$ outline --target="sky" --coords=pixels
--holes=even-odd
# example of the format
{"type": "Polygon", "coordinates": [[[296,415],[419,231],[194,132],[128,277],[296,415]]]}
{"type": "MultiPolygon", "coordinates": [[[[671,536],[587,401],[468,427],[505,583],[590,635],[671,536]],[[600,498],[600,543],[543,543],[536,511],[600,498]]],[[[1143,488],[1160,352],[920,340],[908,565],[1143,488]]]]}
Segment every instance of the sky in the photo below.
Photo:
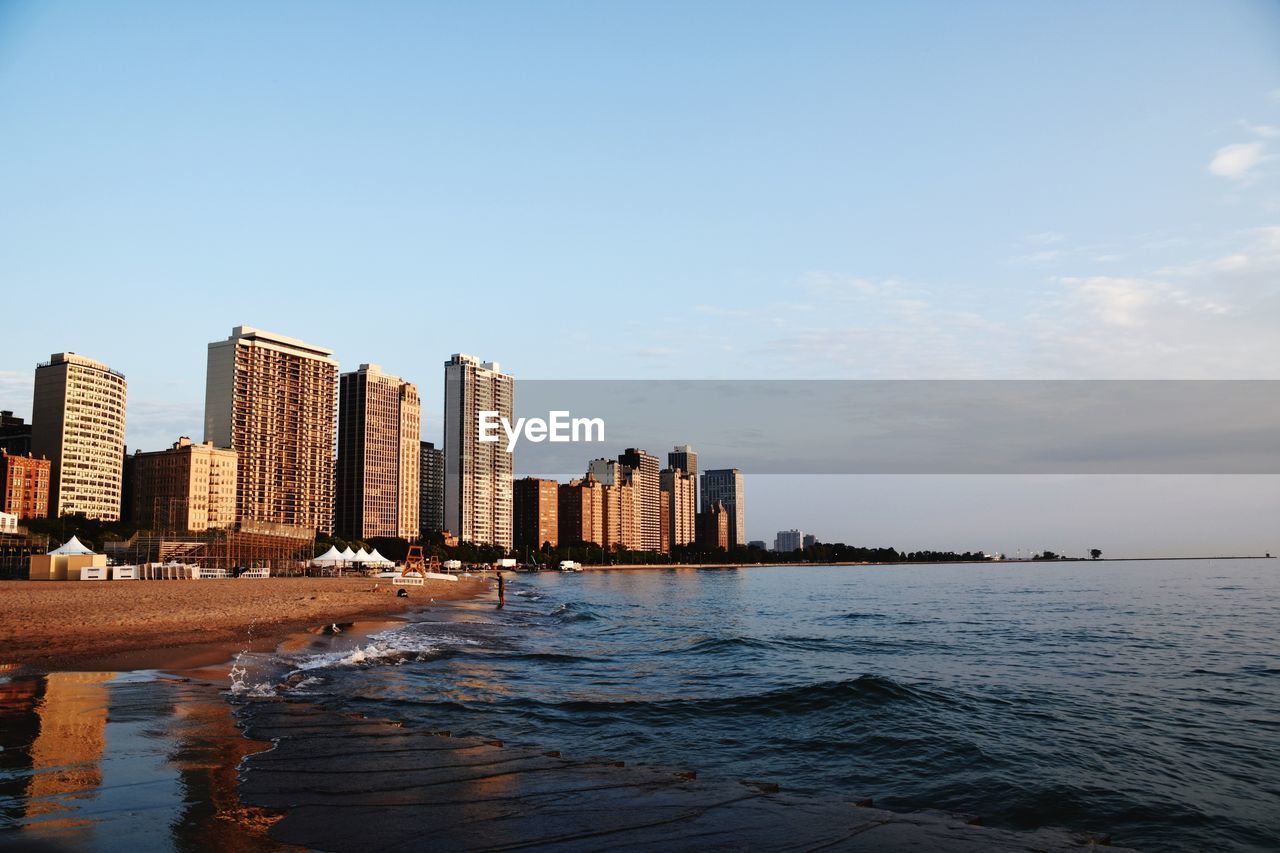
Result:
{"type": "MultiPolygon", "coordinates": [[[[443,364],[452,352],[474,353],[523,378],[1280,378],[1280,4],[1272,2],[960,3],[545,2],[112,4],[0,0],[0,285],[7,322],[0,336],[0,407],[29,415],[33,365],[64,349],[101,359],[129,376],[128,445],[152,450],[201,431],[205,345],[245,323],[332,347],[345,370],[370,361],[421,385],[427,439],[439,438],[443,364]]],[[[1245,524],[1261,508],[1280,509],[1275,477],[1145,481],[1077,480],[894,482],[913,504],[873,500],[887,485],[856,477],[748,484],[750,538],[797,526],[830,540],[909,547],[1046,547],[1083,539],[1084,507],[1104,507],[1095,546],[1130,553],[1280,550],[1270,524],[1245,524]]]]}

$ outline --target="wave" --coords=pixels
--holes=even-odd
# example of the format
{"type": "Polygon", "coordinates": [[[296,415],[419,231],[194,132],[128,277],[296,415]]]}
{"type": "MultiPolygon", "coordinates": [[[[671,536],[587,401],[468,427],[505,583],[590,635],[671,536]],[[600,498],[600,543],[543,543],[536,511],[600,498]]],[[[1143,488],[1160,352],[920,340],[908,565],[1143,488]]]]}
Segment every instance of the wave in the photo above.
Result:
{"type": "Polygon", "coordinates": [[[624,715],[629,718],[644,717],[653,722],[670,722],[676,720],[705,720],[717,717],[742,716],[782,716],[819,712],[830,709],[873,708],[892,703],[907,703],[956,702],[933,691],[907,685],[885,676],[867,674],[848,680],[824,682],[719,698],[678,699],[657,701],[631,700],[614,701],[577,699],[554,702],[521,698],[514,703],[527,707],[540,707],[556,713],[624,715]]]}
{"type": "Polygon", "coordinates": [[[592,662],[599,660],[593,657],[569,654],[542,652],[530,652],[506,655],[506,659],[511,660],[531,661],[553,663],[569,663],[592,662]]]}
{"type": "Polygon", "coordinates": [[[750,637],[729,637],[725,638],[704,638],[687,647],[663,650],[662,654],[716,654],[746,649],[755,650],[767,649],[772,645],[770,642],[750,637]]]}
{"type": "Polygon", "coordinates": [[[887,618],[884,614],[876,613],[849,612],[841,614],[834,614],[825,618],[825,621],[850,621],[873,620],[882,620],[887,618]]]}
{"type": "Polygon", "coordinates": [[[565,602],[557,606],[549,615],[562,624],[581,622],[595,621],[601,618],[596,612],[580,602],[565,602]]]}
{"type": "Polygon", "coordinates": [[[450,635],[426,634],[407,625],[370,635],[368,644],[352,648],[309,655],[299,660],[295,659],[291,661],[294,673],[307,672],[318,669],[360,667],[381,664],[398,665],[407,661],[428,659],[440,656],[447,648],[466,645],[475,645],[476,641],[450,635]]]}

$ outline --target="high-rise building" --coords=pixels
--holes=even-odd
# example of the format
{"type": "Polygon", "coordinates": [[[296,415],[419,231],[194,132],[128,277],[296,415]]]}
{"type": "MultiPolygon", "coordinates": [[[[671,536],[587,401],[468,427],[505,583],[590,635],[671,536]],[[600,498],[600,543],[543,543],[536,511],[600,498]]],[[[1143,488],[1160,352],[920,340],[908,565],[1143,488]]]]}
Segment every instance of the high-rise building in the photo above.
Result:
{"type": "Polygon", "coordinates": [[[671,493],[667,491],[660,491],[659,495],[660,501],[660,531],[661,535],[660,552],[666,554],[671,553],[671,527],[670,523],[671,515],[671,493]]]}
{"type": "Polygon", "coordinates": [[[604,523],[603,515],[604,509],[603,487],[590,473],[582,479],[559,485],[558,505],[559,543],[563,545],[588,544],[603,545],[604,523]]]}
{"type": "Polygon", "coordinates": [[[419,537],[420,459],[421,408],[417,386],[383,372],[377,364],[361,364],[358,371],[341,374],[339,381],[338,440],[335,487],[335,531],[345,538],[397,537],[409,539],[419,537]]]}
{"type": "Polygon", "coordinates": [[[420,441],[420,501],[419,522],[422,533],[444,531],[444,469],[445,463],[443,450],[436,448],[433,442],[420,441]]]}
{"type": "Polygon", "coordinates": [[[801,550],[803,546],[804,536],[802,531],[795,529],[778,531],[775,540],[775,545],[774,550],[780,553],[788,553],[801,550]]]}
{"type": "Polygon", "coordinates": [[[802,542],[802,547],[807,550],[817,544],[816,536],[812,534],[804,534],[802,542]]]}
{"type": "Polygon", "coordinates": [[[47,458],[12,454],[0,448],[0,512],[10,513],[21,519],[39,519],[48,517],[51,482],[51,462],[47,458]]]}
{"type": "Polygon", "coordinates": [[[602,503],[600,544],[607,549],[624,548],[630,550],[644,550],[639,530],[639,490],[634,486],[635,470],[628,465],[613,459],[598,458],[589,463],[588,476],[600,482],[602,503]]]}
{"type": "Polygon", "coordinates": [[[553,480],[527,477],[513,482],[513,529],[514,547],[518,550],[529,548],[537,549],[548,542],[554,548],[559,542],[558,506],[559,502],[559,484],[553,480]]]}
{"type": "Polygon", "coordinates": [[[510,549],[513,543],[512,518],[512,481],[513,459],[502,441],[480,442],[479,415],[485,411],[497,412],[499,418],[513,419],[514,377],[501,371],[497,362],[483,362],[470,355],[454,354],[445,365],[445,526],[463,541],[478,544],[495,544],[510,549]]]}
{"type": "Polygon", "coordinates": [[[101,363],[72,353],[58,353],[36,368],[33,401],[31,453],[51,461],[50,514],[54,516],[82,513],[90,518],[116,522],[120,516],[127,384],[124,376],[101,363]]]}
{"type": "Polygon", "coordinates": [[[701,487],[701,506],[705,508],[718,501],[723,503],[729,514],[729,534],[731,545],[745,545],[745,540],[743,476],[739,469],[710,469],[702,474],[701,487]]]}
{"type": "Polygon", "coordinates": [[[211,443],[196,444],[184,435],[168,449],[154,452],[136,452],[129,462],[131,481],[131,518],[136,525],[147,530],[172,533],[200,532],[208,529],[232,527],[236,522],[237,458],[234,450],[214,447],[211,443]]]}
{"type": "Polygon", "coordinates": [[[697,544],[704,548],[715,548],[727,550],[731,547],[729,528],[731,515],[722,502],[718,500],[705,505],[703,510],[697,515],[697,544]]]}
{"type": "Polygon", "coordinates": [[[247,326],[237,326],[227,340],[208,344],[204,441],[236,450],[238,461],[237,490],[237,521],[250,520],[332,532],[334,517],[334,464],[338,367],[331,350],[247,326]]]}
{"type": "Polygon", "coordinates": [[[692,474],[678,468],[667,468],[659,473],[660,487],[664,495],[668,495],[668,515],[666,533],[670,548],[688,544],[696,539],[696,479],[692,474]]]}
{"type": "Polygon", "coordinates": [[[597,481],[603,486],[612,486],[624,481],[630,475],[621,464],[615,460],[604,458],[592,459],[588,464],[587,475],[597,481]]]}
{"type": "Polygon", "coordinates": [[[658,458],[640,449],[629,448],[618,456],[618,462],[631,470],[631,484],[635,490],[634,521],[638,538],[638,549],[649,551],[661,551],[660,487],[658,458]]]}
{"type": "Polygon", "coordinates": [[[607,550],[641,550],[635,512],[637,501],[636,489],[627,477],[617,481],[612,485],[601,485],[602,507],[602,546],[607,550]]]}
{"type": "Polygon", "coordinates": [[[698,482],[698,456],[695,450],[689,445],[676,445],[668,455],[668,468],[683,471],[692,476],[695,484],[694,505],[695,515],[698,510],[698,496],[696,487],[698,482]]]}
{"type": "Polygon", "coordinates": [[[15,456],[29,454],[31,449],[31,426],[25,422],[23,418],[15,416],[11,410],[2,410],[0,414],[0,450],[4,450],[15,456]]]}

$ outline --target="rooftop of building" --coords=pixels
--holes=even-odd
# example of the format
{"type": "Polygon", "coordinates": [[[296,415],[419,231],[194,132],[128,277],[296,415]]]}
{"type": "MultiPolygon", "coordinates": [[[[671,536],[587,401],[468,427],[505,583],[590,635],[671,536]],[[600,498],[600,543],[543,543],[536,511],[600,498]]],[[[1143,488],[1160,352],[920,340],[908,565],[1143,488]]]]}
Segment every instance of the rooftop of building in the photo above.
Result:
{"type": "Polygon", "coordinates": [[[124,374],[111,368],[102,362],[69,351],[60,353],[53,353],[48,361],[37,364],[37,370],[63,364],[89,368],[101,371],[125,379],[124,374]]]}
{"type": "Polygon", "coordinates": [[[240,340],[247,340],[266,343],[298,350],[319,357],[331,359],[333,350],[308,343],[299,339],[245,325],[241,325],[233,328],[231,335],[224,341],[217,341],[210,343],[210,347],[240,340]]]}
{"type": "Polygon", "coordinates": [[[463,353],[454,353],[449,361],[445,363],[446,367],[451,365],[464,364],[468,364],[473,365],[480,369],[487,370],[497,373],[502,373],[500,365],[497,361],[489,362],[484,362],[478,357],[463,353]]]}

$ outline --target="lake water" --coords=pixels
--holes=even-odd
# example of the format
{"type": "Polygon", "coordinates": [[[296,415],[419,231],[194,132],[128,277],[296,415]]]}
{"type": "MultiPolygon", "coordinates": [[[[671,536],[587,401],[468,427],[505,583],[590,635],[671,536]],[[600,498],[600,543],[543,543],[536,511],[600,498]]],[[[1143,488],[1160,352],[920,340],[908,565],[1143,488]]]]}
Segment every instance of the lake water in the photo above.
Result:
{"type": "Polygon", "coordinates": [[[876,805],[901,810],[928,808],[981,815],[989,825],[1019,828],[1054,826],[1111,833],[1116,843],[1147,849],[1275,850],[1280,831],[1280,566],[1270,560],[1227,560],[623,571],[518,576],[508,584],[506,609],[481,602],[429,611],[417,622],[363,639],[358,647],[307,651],[273,664],[295,671],[291,696],[432,729],[444,728],[564,751],[698,771],[702,775],[771,780],[792,791],[874,798],[876,805]]]}

